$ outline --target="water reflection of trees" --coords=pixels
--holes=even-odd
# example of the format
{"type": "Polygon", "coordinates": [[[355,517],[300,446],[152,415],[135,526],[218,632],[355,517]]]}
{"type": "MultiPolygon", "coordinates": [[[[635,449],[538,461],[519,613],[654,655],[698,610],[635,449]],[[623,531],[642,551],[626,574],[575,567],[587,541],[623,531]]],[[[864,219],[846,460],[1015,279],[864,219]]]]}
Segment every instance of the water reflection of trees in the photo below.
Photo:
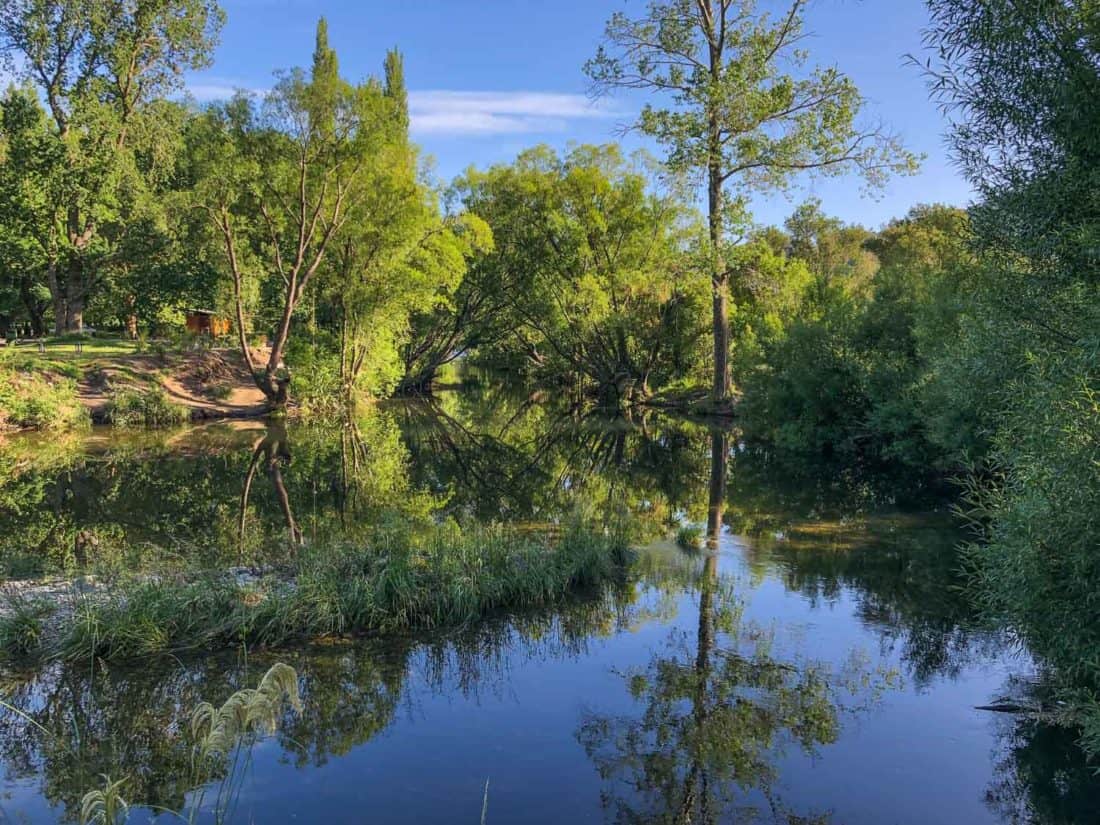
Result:
{"type": "MultiPolygon", "coordinates": [[[[624,823],[715,823],[767,816],[781,822],[826,822],[826,815],[801,816],[786,807],[778,787],[780,759],[791,745],[810,754],[820,746],[835,741],[839,731],[841,708],[847,697],[855,695],[855,686],[873,681],[868,673],[837,673],[816,662],[777,654],[770,632],[745,622],[733,582],[718,575],[717,556],[711,552],[702,560],[695,579],[698,615],[694,633],[674,632],[646,666],[625,673],[625,686],[640,712],[612,715],[589,711],[576,734],[606,784],[603,802],[612,821],[624,823]]],[[[724,518],[728,436],[716,432],[711,438],[707,528],[708,546],[715,548],[724,518]]]]}
{"type": "Polygon", "coordinates": [[[1001,821],[1015,825],[1078,825],[1095,821],[1100,808],[1100,786],[1095,765],[1091,764],[1077,745],[1078,731],[1048,724],[1034,718],[1007,716],[997,720],[1000,728],[994,766],[995,777],[986,791],[986,805],[1001,821]]]}
{"type": "MultiPolygon", "coordinates": [[[[81,531],[95,534],[102,545],[167,547],[202,562],[226,553],[249,562],[286,549],[286,542],[360,537],[397,516],[403,525],[445,514],[464,520],[546,523],[585,507],[594,518],[630,518],[640,539],[658,535],[681,513],[705,525],[712,548],[723,528],[741,536],[750,573],[773,575],[812,603],[852,599],[859,618],[889,647],[895,647],[915,682],[955,676],[968,664],[999,652],[1005,640],[981,625],[965,596],[954,532],[948,523],[879,508],[909,499],[900,488],[842,474],[823,475],[760,463],[727,433],[654,415],[609,420],[533,398],[490,392],[444,396],[436,405],[413,403],[373,406],[352,422],[283,429],[210,427],[177,434],[116,435],[107,447],[70,440],[0,455],[0,552],[70,556],[81,531]]],[[[767,633],[744,623],[711,558],[684,559],[676,571],[645,567],[664,599],[644,609],[626,599],[528,620],[486,624],[470,639],[424,646],[393,642],[384,649],[354,646],[293,654],[305,686],[306,713],[283,727],[282,747],[297,764],[318,764],[368,740],[389,725],[409,690],[409,673],[422,670],[428,685],[469,694],[503,684],[519,648],[536,657],[580,653],[587,639],[661,614],[686,592],[699,600],[695,632],[671,638],[625,685],[639,707],[636,715],[586,717],[579,735],[604,775],[627,780],[630,791],[607,801],[619,821],[706,821],[754,804],[778,820],[786,817],[776,767],[785,750],[813,750],[836,737],[851,675],[778,652],[767,633]]],[[[8,715],[0,721],[0,753],[13,777],[40,776],[45,797],[69,805],[104,772],[134,776],[133,798],[176,808],[187,790],[185,712],[201,700],[221,698],[250,682],[235,662],[216,661],[142,671],[72,671],[56,666],[4,689],[60,739],[43,739],[31,723],[8,715]]],[[[989,803],[1009,821],[1070,822],[1095,801],[1095,790],[1071,736],[1027,720],[1009,726],[989,803]]]]}
{"type": "Polygon", "coordinates": [[[65,450],[0,450],[0,522],[4,524],[0,560],[14,572],[16,558],[67,568],[81,563],[81,537],[102,552],[132,553],[138,548],[167,550],[191,563],[209,563],[223,557],[248,563],[305,541],[331,536],[353,537],[360,528],[399,516],[425,520],[434,512],[470,520],[545,523],[584,510],[593,517],[631,519],[640,538],[661,532],[679,511],[700,509],[705,489],[705,430],[644,417],[613,420],[503,394],[475,401],[457,393],[436,404],[413,402],[370,407],[352,420],[315,426],[211,426],[179,433],[122,433],[71,440],[65,450]]]}
{"type": "Polygon", "coordinates": [[[0,711],[0,759],[10,780],[37,781],[42,796],[75,820],[82,793],[100,783],[102,774],[127,778],[125,798],[135,804],[181,811],[191,786],[191,742],[188,723],[191,710],[202,701],[220,701],[242,687],[251,686],[274,660],[284,661],[299,672],[303,705],[301,714],[287,713],[275,735],[284,757],[299,767],[319,765],[373,739],[392,724],[399,709],[417,704],[422,691],[473,697],[506,684],[509,669],[533,660],[566,659],[586,654],[591,642],[644,621],[648,607],[635,602],[635,589],[624,585],[574,599],[560,609],[505,616],[449,636],[425,639],[390,639],[383,643],[351,642],[249,656],[247,665],[232,657],[212,657],[181,663],[156,663],[137,669],[54,665],[36,674],[4,677],[3,697],[20,712],[0,711]]]}
{"type": "Polygon", "coordinates": [[[448,514],[481,520],[544,521],[563,517],[580,506],[601,515],[626,514],[642,532],[651,535],[666,528],[680,510],[698,509],[706,488],[705,428],[670,422],[653,415],[608,418],[597,412],[555,407],[533,399],[501,395],[475,403],[460,394],[440,400],[401,405],[402,427],[413,458],[414,480],[426,488],[449,495],[448,514]]]}
{"type": "Polygon", "coordinates": [[[226,561],[256,562],[285,551],[286,547],[338,533],[347,538],[360,526],[374,524],[394,516],[426,520],[437,502],[410,485],[409,457],[392,414],[370,408],[355,420],[291,429],[277,422],[246,427],[210,426],[177,433],[115,433],[106,444],[99,435],[69,441],[65,450],[20,452],[9,447],[0,452],[0,572],[41,572],[44,567],[70,567],[109,556],[131,567],[145,560],[137,554],[171,556],[193,565],[226,561]]]}
{"type": "MultiPolygon", "coordinates": [[[[934,678],[954,678],[968,665],[1004,653],[1011,641],[982,621],[968,593],[967,578],[958,548],[964,537],[947,511],[902,511],[896,502],[909,500],[897,483],[879,479],[878,489],[867,478],[852,486],[832,478],[820,478],[769,463],[753,453],[738,453],[732,463],[727,524],[743,538],[747,561],[758,576],[767,572],[780,578],[787,590],[800,593],[811,603],[835,603],[849,598],[864,626],[876,630],[886,650],[897,649],[910,677],[919,687],[934,678]]],[[[935,498],[916,502],[924,506],[943,504],[935,498]]]]}

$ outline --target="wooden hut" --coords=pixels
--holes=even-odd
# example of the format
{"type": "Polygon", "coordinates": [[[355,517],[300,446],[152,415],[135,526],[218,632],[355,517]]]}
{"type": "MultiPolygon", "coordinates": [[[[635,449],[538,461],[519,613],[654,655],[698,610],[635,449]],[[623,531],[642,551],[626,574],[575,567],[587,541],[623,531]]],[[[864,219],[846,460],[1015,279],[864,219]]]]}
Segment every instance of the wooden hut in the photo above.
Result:
{"type": "Polygon", "coordinates": [[[208,334],[214,339],[228,334],[230,329],[230,323],[229,319],[219,316],[213,310],[197,309],[191,309],[186,311],[186,329],[195,335],[208,334]]]}

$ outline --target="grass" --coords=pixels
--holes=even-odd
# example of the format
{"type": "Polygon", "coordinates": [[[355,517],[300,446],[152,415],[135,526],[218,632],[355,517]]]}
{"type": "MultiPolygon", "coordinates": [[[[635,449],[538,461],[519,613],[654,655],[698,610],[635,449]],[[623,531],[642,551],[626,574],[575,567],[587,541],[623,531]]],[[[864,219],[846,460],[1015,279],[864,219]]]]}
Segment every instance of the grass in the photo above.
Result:
{"type": "Polygon", "coordinates": [[[274,646],[300,639],[367,632],[392,633],[469,623],[500,609],[532,607],[554,603],[574,591],[609,581],[623,571],[630,555],[623,539],[575,527],[554,538],[518,534],[501,528],[477,529],[465,534],[452,527],[439,527],[419,542],[404,534],[389,534],[368,548],[339,545],[303,549],[282,576],[271,577],[254,586],[241,586],[232,577],[214,572],[187,579],[137,579],[82,599],[70,616],[58,617],[55,637],[41,643],[38,654],[44,658],[123,660],[239,646],[274,646]]]}
{"type": "Polygon", "coordinates": [[[20,429],[67,429],[87,423],[88,417],[77,397],[75,382],[66,374],[45,374],[23,370],[14,358],[8,356],[0,359],[0,431],[20,429]]]}
{"type": "Polygon", "coordinates": [[[44,622],[53,612],[53,606],[43,600],[16,598],[9,601],[7,614],[0,617],[0,649],[15,657],[26,657],[34,655],[40,650],[45,631],[44,622]]]}
{"type": "MultiPolygon", "coordinates": [[[[234,693],[218,708],[204,701],[191,712],[190,728],[192,743],[191,776],[178,778],[197,793],[188,794],[183,811],[168,811],[184,822],[195,822],[211,807],[215,823],[225,821],[236,802],[240,790],[241,772],[247,768],[250,760],[241,758],[261,736],[274,732],[288,710],[300,714],[302,707],[296,671],[288,665],[276,662],[263,676],[256,688],[245,688],[234,693]],[[206,795],[212,790],[216,793],[210,804],[206,804],[206,795]],[[206,787],[220,776],[220,784],[215,788],[206,787]]],[[[131,806],[123,796],[128,777],[113,781],[109,776],[102,776],[102,786],[88,791],[81,798],[79,821],[82,825],[121,825],[129,820],[131,806]]],[[[168,736],[177,735],[172,731],[165,731],[168,736]]],[[[159,813],[165,809],[153,808],[159,813]]]]}
{"type": "Polygon", "coordinates": [[[697,525],[685,525],[678,530],[675,539],[677,545],[682,549],[689,551],[698,551],[702,549],[704,545],[704,529],[697,525]]]}
{"type": "Polygon", "coordinates": [[[185,423],[190,420],[190,414],[187,408],[170,402],[164,390],[158,387],[124,388],[112,393],[105,412],[106,422],[116,426],[167,426],[185,423]]]}
{"type": "MultiPolygon", "coordinates": [[[[72,335],[47,338],[44,342],[45,355],[48,359],[61,358],[76,360],[107,356],[133,354],[138,348],[136,342],[119,338],[103,338],[72,335]],[[78,341],[83,352],[77,352],[78,341]]],[[[9,348],[14,352],[23,354],[42,355],[39,351],[37,341],[23,341],[19,345],[9,348]]]]}
{"type": "Polygon", "coordinates": [[[222,383],[221,384],[217,384],[210,388],[209,392],[212,397],[219,401],[223,401],[228,400],[233,393],[235,388],[231,383],[222,383]]]}

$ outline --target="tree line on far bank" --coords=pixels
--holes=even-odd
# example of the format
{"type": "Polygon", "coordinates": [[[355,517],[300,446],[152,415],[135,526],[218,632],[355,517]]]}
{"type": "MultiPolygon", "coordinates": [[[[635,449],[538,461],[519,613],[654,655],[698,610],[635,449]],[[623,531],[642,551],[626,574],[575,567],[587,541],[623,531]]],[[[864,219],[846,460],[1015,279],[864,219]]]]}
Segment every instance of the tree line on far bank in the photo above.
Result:
{"type": "Polygon", "coordinates": [[[78,332],[87,320],[135,333],[170,328],[186,305],[214,308],[232,318],[241,352],[272,407],[285,406],[294,371],[322,382],[303,391],[327,395],[428,388],[442,365],[468,355],[519,362],[599,400],[633,404],[672,384],[710,383],[713,407],[727,410],[732,396],[730,296],[746,280],[741,245],[753,225],[746,206],[751,193],[784,189],[801,173],[860,173],[873,185],[917,162],[892,136],[859,126],[864,101],[852,82],[838,71],[807,68],[801,48],[803,0],[776,22],[756,13],[752,3],[654,4],[643,19],[611,18],[608,42],[585,68],[598,88],[639,87],[673,92],[669,109],[644,108],[637,126],[670,150],[662,173],[648,173],[609,147],[583,147],[562,158],[543,148],[526,152],[510,168],[470,171],[445,192],[422,174],[410,127],[401,56],[387,54],[381,76],[353,83],[342,77],[322,19],[311,68],[285,71],[262,101],[247,94],[199,108],[184,96],[183,74],[208,66],[225,16],[213,0],[48,0],[8,0],[0,13],[0,33],[18,82],[5,93],[0,124],[1,182],[0,307],[39,334],[78,332]],[[708,214],[698,217],[686,196],[705,171],[708,214]],[[652,35],[675,60],[667,64],[636,48],[652,35]],[[698,317],[708,315],[709,354],[697,363],[698,317]],[[266,338],[268,348],[249,347],[251,335],[266,338]]]}

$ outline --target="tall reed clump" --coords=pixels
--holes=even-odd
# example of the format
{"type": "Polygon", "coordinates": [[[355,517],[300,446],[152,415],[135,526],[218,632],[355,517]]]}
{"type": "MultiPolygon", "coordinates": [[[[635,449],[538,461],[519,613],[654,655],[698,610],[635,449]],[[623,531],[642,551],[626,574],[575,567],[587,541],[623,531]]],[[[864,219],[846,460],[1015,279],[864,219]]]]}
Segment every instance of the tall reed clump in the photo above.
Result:
{"type": "Polygon", "coordinates": [[[120,389],[112,394],[106,407],[105,416],[108,423],[117,426],[169,426],[188,422],[190,415],[187,408],[170,402],[164,390],[159,387],[152,387],[141,389],[120,389]]]}
{"type": "Polygon", "coordinates": [[[704,545],[704,529],[697,525],[684,525],[679,528],[676,534],[675,539],[677,546],[686,551],[695,552],[702,550],[704,545]]]}
{"type": "Polygon", "coordinates": [[[229,576],[212,574],[187,581],[139,581],[102,596],[85,599],[67,620],[62,636],[49,647],[49,654],[71,660],[91,658],[122,659],[248,644],[274,645],[305,637],[363,632],[395,632],[464,624],[502,608],[525,608],[553,603],[573,591],[603,583],[622,574],[631,556],[623,538],[574,527],[557,537],[521,535],[502,528],[484,528],[465,533],[446,526],[417,541],[407,535],[389,534],[367,548],[336,545],[301,550],[291,574],[243,587],[229,576]]]}
{"type": "Polygon", "coordinates": [[[6,613],[0,616],[0,650],[12,656],[21,657],[32,656],[38,652],[43,641],[44,623],[53,611],[53,607],[44,600],[36,600],[17,597],[8,600],[6,613]]]}
{"type": "MultiPolygon", "coordinates": [[[[222,780],[214,789],[216,794],[212,804],[215,821],[221,821],[235,800],[239,785],[237,773],[246,760],[230,758],[236,753],[248,750],[262,734],[274,732],[287,707],[300,714],[302,708],[296,670],[283,663],[276,663],[262,677],[257,687],[239,690],[218,707],[204,701],[191,714],[190,731],[193,740],[189,786],[199,791],[190,798],[186,811],[175,815],[184,822],[194,822],[204,808],[208,787],[215,778],[221,776],[222,780]]],[[[129,820],[130,806],[123,796],[126,779],[113,780],[104,775],[102,787],[90,790],[81,798],[80,825],[119,825],[129,820]]]]}

